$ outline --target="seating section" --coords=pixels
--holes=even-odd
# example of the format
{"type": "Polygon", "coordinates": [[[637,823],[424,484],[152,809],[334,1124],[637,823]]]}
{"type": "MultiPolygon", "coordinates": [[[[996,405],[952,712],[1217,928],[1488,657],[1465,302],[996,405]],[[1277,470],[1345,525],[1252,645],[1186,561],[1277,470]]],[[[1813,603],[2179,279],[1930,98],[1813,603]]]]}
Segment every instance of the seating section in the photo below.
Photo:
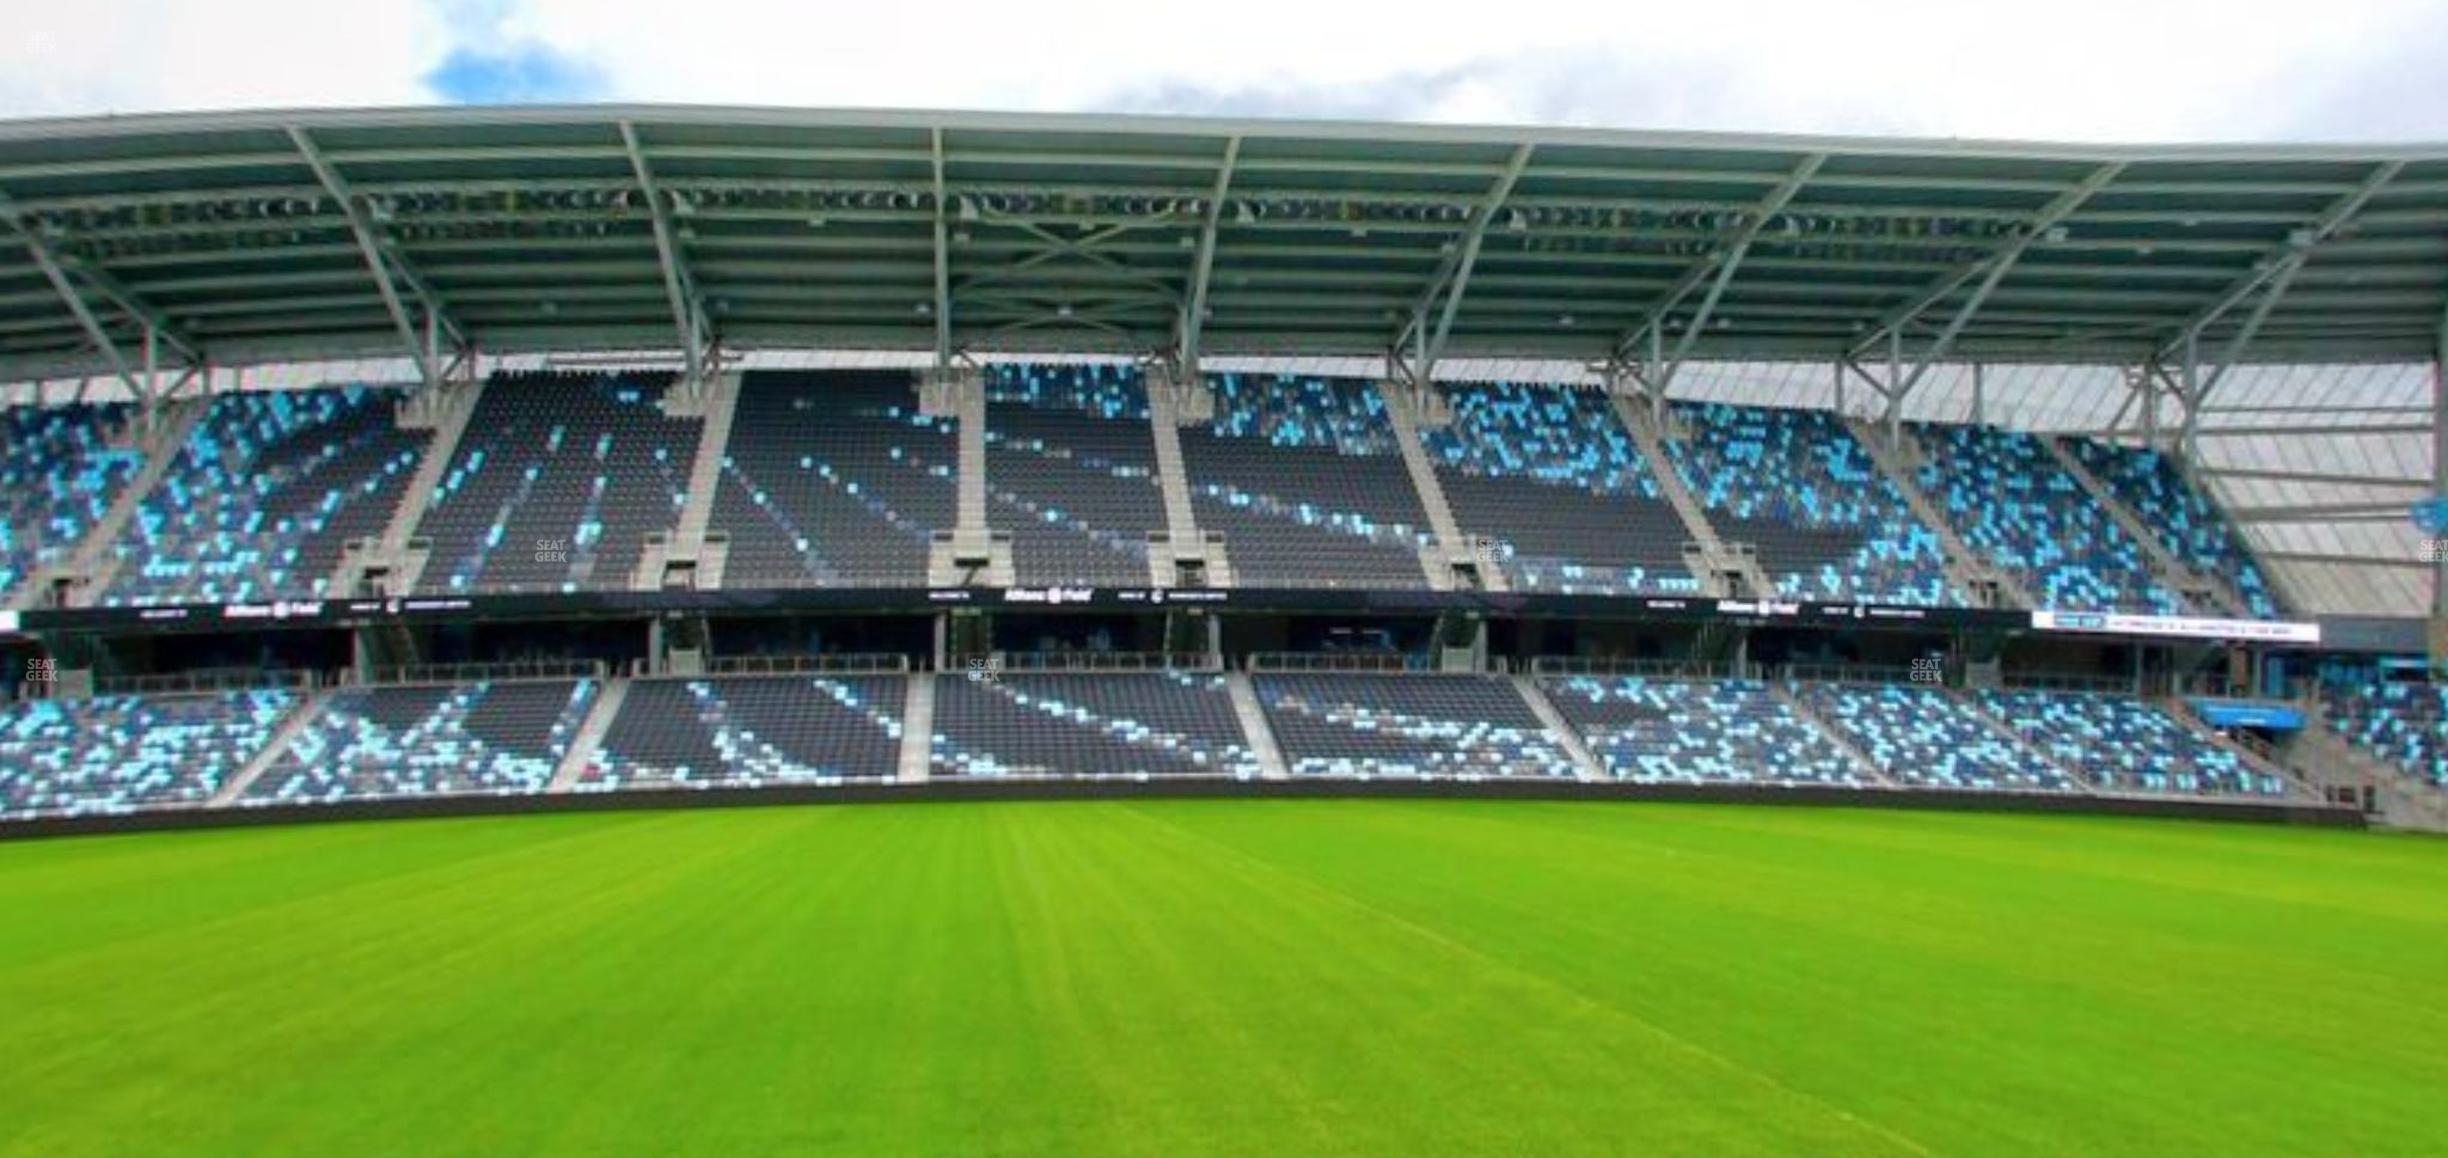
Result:
{"type": "Polygon", "coordinates": [[[845,372],[773,372],[744,374],[708,527],[730,537],[723,582],[733,588],[807,587],[912,587],[926,585],[931,536],[956,525],[957,423],[919,414],[914,382],[907,371],[845,372]]]}
{"type": "Polygon", "coordinates": [[[100,521],[124,488],[143,468],[143,455],[136,450],[112,448],[108,434],[131,420],[129,407],[72,405],[55,407],[16,406],[0,412],[0,512],[0,602],[10,599],[37,568],[66,560],[81,538],[100,521]]]}
{"type": "Polygon", "coordinates": [[[2153,450],[2085,439],[2068,439],[2067,444],[2087,469],[2142,521],[2181,562],[2201,573],[2225,579],[2243,599],[2248,614],[2258,618],[2276,618],[2281,613],[2265,576],[2235,528],[2208,497],[2188,484],[2172,458],[2153,450]]]}
{"type": "Polygon", "coordinates": [[[1928,457],[1917,473],[1917,484],[1933,499],[1969,548],[2020,578],[2041,609],[2175,615],[2184,611],[2179,598],[2152,579],[2139,546],[2032,435],[1993,428],[1916,424],[1915,432],[1928,457]]]}
{"type": "Polygon", "coordinates": [[[1886,776],[1900,784],[1941,788],[2067,791],[2077,787],[2038,754],[1993,729],[1973,708],[1936,688],[1913,685],[1876,685],[1801,683],[1790,689],[1821,719],[1840,732],[1886,776]]]}
{"type": "Polygon", "coordinates": [[[2379,681],[2375,674],[2349,681],[2326,672],[2319,698],[2324,721],[2332,731],[2381,759],[2395,763],[2413,775],[2448,789],[2448,690],[2428,682],[2379,681]]]}
{"type": "Polygon", "coordinates": [[[455,685],[418,685],[342,688],[331,693],[315,718],[290,738],[286,750],[247,788],[242,804],[324,802],[452,795],[517,795],[538,793],[548,786],[599,689],[591,680],[543,680],[455,685]]]}
{"type": "Polygon", "coordinates": [[[1509,681],[1464,675],[1338,675],[1272,674],[1255,677],[1253,685],[1289,771],[1295,776],[1346,776],[1368,778],[1446,778],[1571,777],[1576,773],[1570,757],[1509,681]]]}
{"type": "Polygon", "coordinates": [[[33,700],[0,706],[0,817],[127,813],[150,807],[203,804],[229,782],[268,742],[296,701],[289,690],[266,689],[212,694],[165,696],[104,696],[78,700],[33,700]]]}
{"type": "Polygon", "coordinates": [[[2152,793],[2284,795],[2284,782],[2249,768],[2237,754],[2220,747],[2161,709],[2132,696],[2021,690],[1991,690],[1978,693],[1981,704],[2036,748],[2046,752],[2062,766],[2076,770],[2098,788],[2111,791],[2152,793]]]}
{"type": "Polygon", "coordinates": [[[1180,431],[1184,470],[1201,531],[1221,531],[1236,583],[1244,587],[1422,588],[1427,584],[1420,553],[1434,542],[1391,424],[1373,384],[1358,380],[1224,374],[1207,376],[1216,402],[1212,423],[1180,431]]]}
{"type": "Polygon", "coordinates": [[[1639,449],[1602,394],[1560,387],[1497,383],[1446,387],[1452,423],[1420,433],[1459,529],[1495,543],[1495,560],[1514,590],[1574,594],[1698,594],[1702,586],[1684,562],[1683,545],[1691,536],[1665,496],[1639,449]]]}
{"type": "Polygon", "coordinates": [[[949,777],[1071,778],[1256,777],[1260,768],[1243,735],[1222,675],[1169,671],[1144,675],[1086,674],[1010,674],[984,678],[943,677],[937,681],[931,755],[932,775],[949,777]]]}
{"type": "Polygon", "coordinates": [[[433,544],[418,590],[427,593],[629,590],[648,534],[670,530],[683,506],[702,421],[664,416],[660,404],[671,375],[540,372],[496,375],[473,411],[447,474],[431,496],[417,532],[433,544]]]}
{"type": "Polygon", "coordinates": [[[609,791],[627,788],[727,787],[890,779],[897,769],[907,683],[901,676],[792,675],[632,681],[615,717],[576,783],[578,791],[609,791]]]}
{"type": "Polygon", "coordinates": [[[351,385],[346,388],[228,394],[213,399],[161,481],[145,497],[114,548],[120,562],[102,602],[115,606],[321,597],[349,539],[382,534],[413,474],[431,432],[400,430],[394,417],[399,392],[351,385]]]}
{"type": "Polygon", "coordinates": [[[1856,787],[1873,782],[1862,769],[1808,719],[1777,698],[1766,684],[1748,680],[1687,681],[1621,677],[1576,677],[1541,680],[1542,690],[1608,773],[1618,779],[1648,782],[1725,783],[1800,783],[1856,787]]]}
{"type": "Polygon", "coordinates": [[[1665,444],[1675,469],[1723,539],[1753,544],[1760,566],[1782,597],[1829,602],[1876,602],[1924,606],[1961,605],[1965,602],[1945,581],[1943,552],[1937,533],[1919,521],[1902,495],[1843,424],[1829,412],[1707,404],[1675,406],[1690,436],[1665,444]]]}
{"type": "Polygon", "coordinates": [[[1066,366],[998,365],[987,368],[986,476],[992,526],[1012,531],[1015,575],[1020,584],[1144,585],[1149,579],[1147,533],[1166,529],[1144,384],[1137,367],[1101,365],[1066,366]]]}

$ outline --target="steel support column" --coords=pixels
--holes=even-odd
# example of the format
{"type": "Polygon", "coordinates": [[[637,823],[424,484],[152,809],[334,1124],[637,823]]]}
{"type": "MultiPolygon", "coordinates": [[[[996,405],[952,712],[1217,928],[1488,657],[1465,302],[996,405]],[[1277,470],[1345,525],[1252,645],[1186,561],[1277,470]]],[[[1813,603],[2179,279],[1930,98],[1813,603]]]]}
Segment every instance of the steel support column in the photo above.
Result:
{"type": "Polygon", "coordinates": [[[616,126],[638,186],[647,203],[663,282],[683,357],[686,380],[691,385],[702,383],[705,369],[704,349],[710,329],[706,321],[703,304],[670,220],[671,209],[652,172],[632,122],[623,120],[616,126]]]}
{"type": "Polygon", "coordinates": [[[949,269],[944,134],[940,126],[930,130],[930,151],[932,178],[932,239],[935,340],[935,366],[938,371],[949,370],[952,356],[952,313],[949,269]]]}
{"type": "MultiPolygon", "coordinates": [[[[2448,509],[2448,307],[2444,307],[2435,342],[2433,376],[2431,446],[2433,457],[2431,488],[2432,501],[2439,509],[2448,509]]],[[[2436,634],[2448,626],[2448,549],[2448,544],[2434,540],[2432,556],[2433,593],[2431,602],[2432,630],[2436,634]]]]}
{"type": "Polygon", "coordinates": [[[2025,220],[2012,238],[1991,253],[1939,278],[1918,295],[1881,314],[1869,331],[1849,347],[1848,356],[1856,356],[1900,335],[1902,329],[1979,278],[1980,285],[1927,352],[1922,355],[1912,378],[1940,359],[2003,276],[2031,245],[2042,238],[2124,171],[2123,161],[2102,165],[2078,183],[2062,191],[2025,220]]]}
{"type": "Polygon", "coordinates": [[[1238,159],[1242,138],[1236,135],[1228,138],[1210,195],[1198,244],[1189,291],[1179,327],[1180,339],[1175,353],[1181,372],[1187,380],[1196,381],[1206,310],[1206,302],[1224,204],[1238,159]]]}
{"type": "Polygon", "coordinates": [[[440,368],[428,356],[398,288],[404,283],[427,315],[436,319],[458,344],[465,344],[466,336],[441,308],[436,295],[394,254],[388,254],[366,207],[358,202],[350,187],[304,130],[292,125],[286,130],[292,144],[326,192],[338,202],[364,261],[396,329],[405,352],[418,366],[427,387],[440,387],[440,368]]]}
{"type": "Polygon", "coordinates": [[[1614,356],[1618,361],[1637,350],[1646,338],[1652,360],[1646,375],[1654,394],[1661,400],[1699,334],[1705,330],[1724,292],[1767,222],[1782,211],[1826,162],[1826,154],[1812,154],[1804,158],[1764,199],[1755,205],[1720,247],[1685,271],[1675,284],[1646,310],[1642,322],[1616,344],[1614,356]],[[1670,359],[1660,360],[1661,335],[1668,316],[1704,280],[1710,285],[1692,319],[1686,324],[1670,359]]]}
{"type": "Polygon", "coordinates": [[[1408,341],[1415,349],[1411,378],[1422,386],[1432,380],[1434,366],[1455,317],[1488,228],[1505,203],[1534,153],[1534,145],[1524,144],[1515,149],[1502,173],[1473,215],[1455,253],[1444,262],[1412,310],[1409,322],[1393,344],[1398,353],[1408,341]],[[1429,309],[1436,305],[1440,294],[1445,298],[1432,333],[1428,320],[1429,309]]]}

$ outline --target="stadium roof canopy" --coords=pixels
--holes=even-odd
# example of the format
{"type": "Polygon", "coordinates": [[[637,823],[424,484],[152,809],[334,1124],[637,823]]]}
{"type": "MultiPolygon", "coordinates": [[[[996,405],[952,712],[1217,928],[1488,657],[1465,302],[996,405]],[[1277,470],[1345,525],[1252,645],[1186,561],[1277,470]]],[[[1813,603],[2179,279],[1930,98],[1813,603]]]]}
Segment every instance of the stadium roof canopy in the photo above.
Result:
{"type": "Polygon", "coordinates": [[[1401,356],[1415,366],[1445,357],[1613,358],[1652,367],[1711,359],[2112,362],[2200,359],[2332,362],[2433,359],[2448,321],[2448,146],[2104,146],[964,113],[593,106],[164,115],[0,123],[0,380],[110,372],[141,359],[148,332],[157,364],[248,363],[421,350],[428,370],[468,342],[487,352],[725,347],[1401,356]]]}

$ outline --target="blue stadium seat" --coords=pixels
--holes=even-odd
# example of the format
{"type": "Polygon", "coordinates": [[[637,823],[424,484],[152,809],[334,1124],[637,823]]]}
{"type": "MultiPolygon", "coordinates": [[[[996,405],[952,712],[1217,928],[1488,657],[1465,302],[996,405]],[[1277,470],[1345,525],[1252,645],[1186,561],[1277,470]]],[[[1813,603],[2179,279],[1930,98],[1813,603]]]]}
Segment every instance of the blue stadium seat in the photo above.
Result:
{"type": "Polygon", "coordinates": [[[1883,774],[1901,784],[1941,788],[2067,791],[2077,787],[2038,754],[1992,730],[1971,708],[1939,689],[1914,685],[1801,683],[1791,689],[1862,751],[1883,774]]]}
{"type": "Polygon", "coordinates": [[[907,683],[903,676],[810,675],[635,680],[574,788],[579,791],[613,791],[628,788],[729,787],[890,779],[897,769],[907,683]]]}
{"type": "Polygon", "coordinates": [[[494,375],[471,416],[448,471],[431,496],[417,532],[433,544],[419,587],[421,593],[515,593],[630,589],[647,534],[670,529],[684,506],[702,423],[697,417],[666,417],[659,407],[672,376],[537,372],[494,375]]]}
{"type": "Polygon", "coordinates": [[[2325,724],[2340,736],[2378,758],[2398,766],[2413,776],[2448,789],[2448,689],[2434,683],[2382,680],[2376,668],[2366,664],[2325,663],[2318,673],[2319,707],[2325,724]]]}
{"type": "Polygon", "coordinates": [[[1871,782],[1868,776],[1812,723],[1777,699],[1766,684],[1749,680],[1690,681],[1631,677],[1572,677],[1541,680],[1541,686],[1558,711],[1610,774],[1619,779],[1656,783],[1800,783],[1857,787],[1871,782]]]}
{"type": "Polygon", "coordinates": [[[2161,709],[2129,695],[2018,690],[1991,690],[1977,693],[1987,710],[2061,765],[2076,770],[2096,787],[2108,791],[2149,793],[2283,795],[2286,789],[2280,780],[2254,771],[2232,752],[2219,747],[2161,709]]]}
{"type": "Polygon", "coordinates": [[[313,720],[291,737],[286,749],[247,789],[241,803],[254,804],[409,798],[455,795],[522,795],[541,792],[549,783],[599,689],[592,680],[542,680],[454,685],[413,685],[345,688],[333,691],[313,720]]]}
{"type": "Polygon", "coordinates": [[[268,689],[199,695],[103,696],[79,700],[33,700],[0,706],[0,817],[128,813],[150,807],[201,804],[209,799],[265,747],[296,700],[289,690],[268,689]]]}
{"type": "Polygon", "coordinates": [[[1666,443],[1675,468],[1722,538],[1754,545],[1759,563],[1780,595],[1794,599],[1835,602],[1865,601],[1924,606],[1963,605],[1965,601],[1944,579],[1944,554],[1936,532],[1920,522],[1901,493],[1836,416],[1826,412],[1707,404],[1675,406],[1690,436],[1666,443]]]}
{"type": "Polygon", "coordinates": [[[1015,575],[1021,584],[1145,585],[1149,578],[1147,536],[1168,526],[1156,471],[1145,386],[1136,366],[1098,365],[994,365],[985,369],[989,524],[1012,532],[1015,575]]]}
{"type": "Polygon", "coordinates": [[[64,561],[84,535],[96,525],[144,464],[141,452],[109,446],[109,432],[126,426],[133,413],[124,405],[17,406],[0,411],[0,519],[0,602],[10,598],[37,567],[64,561]]]}
{"type": "Polygon", "coordinates": [[[2140,547],[2031,434],[1983,427],[1916,424],[1915,432],[1929,457],[1917,473],[1917,484],[1934,499],[1967,546],[2018,577],[2041,609],[2175,615],[2183,613],[2181,599],[2151,578],[2140,547]]]}
{"type": "Polygon", "coordinates": [[[2265,576],[2236,529],[2208,497],[2188,484],[2172,458],[2155,450],[2082,439],[2068,439],[2068,443],[2085,467],[2147,526],[2154,530],[2180,561],[2202,573],[2225,579],[2243,599],[2250,615],[2259,618],[2277,618],[2280,612],[2265,576]]]}
{"type": "Polygon", "coordinates": [[[121,561],[102,602],[114,606],[322,597],[348,539],[378,535],[387,527],[431,433],[399,430],[394,416],[399,392],[351,385],[345,388],[229,394],[214,398],[159,484],[145,498],[113,549],[121,561]]]}
{"type": "Polygon", "coordinates": [[[1006,674],[985,678],[941,677],[937,683],[931,753],[933,775],[950,777],[1138,779],[1174,777],[1256,778],[1260,767],[1244,739],[1222,675],[1170,671],[1162,674],[1006,674]]]}
{"type": "Polygon", "coordinates": [[[1575,594],[1698,594],[1702,586],[1684,562],[1683,546],[1691,536],[1666,499],[1637,445],[1600,394],[1584,390],[1510,383],[1447,386],[1454,421],[1444,427],[1422,431],[1422,440],[1459,527],[1496,543],[1496,561],[1514,590],[1575,594]]]}
{"type": "Polygon", "coordinates": [[[1254,677],[1254,689],[1288,768],[1294,776],[1463,779],[1569,777],[1576,774],[1570,756],[1508,681],[1468,675],[1329,675],[1271,674],[1254,677]]]}
{"type": "Polygon", "coordinates": [[[723,580],[730,587],[913,587],[926,585],[931,537],[956,525],[957,426],[953,419],[922,416],[909,372],[771,372],[743,374],[709,526],[730,538],[723,580]]]}
{"type": "Polygon", "coordinates": [[[1246,587],[1307,587],[1422,588],[1428,583],[1419,554],[1434,541],[1375,386],[1359,380],[1223,374],[1207,376],[1216,400],[1213,422],[1180,431],[1184,470],[1200,528],[1223,533],[1236,584],[1246,587]]]}

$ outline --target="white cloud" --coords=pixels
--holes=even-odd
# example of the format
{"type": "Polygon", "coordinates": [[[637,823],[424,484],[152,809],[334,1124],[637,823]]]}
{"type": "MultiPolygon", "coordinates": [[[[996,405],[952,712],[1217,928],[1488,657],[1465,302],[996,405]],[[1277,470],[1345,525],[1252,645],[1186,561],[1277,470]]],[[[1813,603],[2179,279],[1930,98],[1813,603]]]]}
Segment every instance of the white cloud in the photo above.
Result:
{"type": "Polygon", "coordinates": [[[1435,6],[1250,0],[1198,8],[1114,0],[826,4],[771,0],[458,0],[418,7],[273,0],[111,0],[82,6],[46,0],[0,0],[22,7],[0,52],[0,113],[29,113],[264,105],[404,103],[431,99],[419,80],[454,46],[506,38],[540,43],[599,68],[616,98],[669,102],[1054,110],[1259,111],[1430,120],[2099,140],[2448,135],[2448,103],[2433,77],[2448,75],[2448,7],[2435,0],[2332,0],[2317,4],[2204,0],[2066,0],[2041,7],[1958,0],[1637,4],[1571,1],[1439,13],[1435,6]]]}
{"type": "Polygon", "coordinates": [[[0,115],[71,115],[276,106],[419,103],[430,99],[416,79],[445,48],[443,28],[432,12],[417,5],[271,0],[0,0],[0,115]]]}

